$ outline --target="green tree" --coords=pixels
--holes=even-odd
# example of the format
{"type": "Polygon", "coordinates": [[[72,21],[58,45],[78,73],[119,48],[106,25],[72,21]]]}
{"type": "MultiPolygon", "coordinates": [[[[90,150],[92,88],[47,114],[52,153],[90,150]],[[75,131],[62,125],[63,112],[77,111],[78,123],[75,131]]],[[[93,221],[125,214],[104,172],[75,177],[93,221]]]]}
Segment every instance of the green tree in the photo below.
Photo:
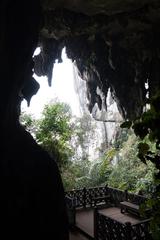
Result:
{"type": "Polygon", "coordinates": [[[71,119],[71,111],[70,106],[64,103],[63,103],[58,102],[50,104],[46,105],[42,113],[42,117],[38,122],[38,129],[36,133],[36,138],[39,144],[41,144],[50,154],[52,156],[55,158],[57,163],[60,168],[64,165],[69,161],[73,154],[73,150],[72,150],[69,142],[71,138],[72,134],[71,119]]]}
{"type": "Polygon", "coordinates": [[[109,177],[108,182],[111,186],[121,189],[125,190],[126,189],[134,192],[138,192],[140,190],[147,194],[153,184],[153,178],[154,168],[153,164],[145,164],[139,161],[138,156],[137,158],[138,151],[137,147],[138,147],[139,142],[136,136],[135,136],[134,133],[130,134],[126,142],[124,142],[120,151],[118,152],[119,156],[118,161],[113,167],[112,173],[109,177]]]}
{"type": "Polygon", "coordinates": [[[74,160],[69,163],[63,167],[62,173],[62,177],[64,185],[64,187],[66,191],[79,188],[88,187],[90,186],[90,179],[88,176],[89,171],[90,167],[90,161],[84,160],[85,159],[76,161],[74,160]]]}
{"type": "Polygon", "coordinates": [[[77,150],[75,156],[75,160],[81,159],[80,160],[88,161],[89,155],[89,150],[92,141],[95,136],[95,126],[93,122],[92,118],[89,114],[85,113],[82,117],[76,118],[74,124],[74,134],[72,143],[75,149],[77,150]]]}
{"type": "Polygon", "coordinates": [[[28,131],[33,135],[34,138],[38,127],[38,123],[34,118],[32,114],[27,114],[24,112],[22,112],[20,117],[20,121],[21,123],[24,127],[28,131]]]}
{"type": "Polygon", "coordinates": [[[39,144],[48,151],[51,156],[56,160],[61,171],[61,175],[64,183],[65,190],[70,190],[74,188],[78,188],[82,186],[82,182],[88,186],[88,179],[85,181],[81,180],[87,176],[90,168],[90,162],[88,159],[88,154],[90,143],[90,139],[94,138],[93,137],[94,129],[91,119],[90,115],[83,115],[82,118],[73,118],[72,116],[70,107],[66,103],[55,102],[45,106],[45,107],[39,120],[35,120],[32,115],[23,113],[21,115],[21,122],[25,127],[34,137],[39,144]]]}

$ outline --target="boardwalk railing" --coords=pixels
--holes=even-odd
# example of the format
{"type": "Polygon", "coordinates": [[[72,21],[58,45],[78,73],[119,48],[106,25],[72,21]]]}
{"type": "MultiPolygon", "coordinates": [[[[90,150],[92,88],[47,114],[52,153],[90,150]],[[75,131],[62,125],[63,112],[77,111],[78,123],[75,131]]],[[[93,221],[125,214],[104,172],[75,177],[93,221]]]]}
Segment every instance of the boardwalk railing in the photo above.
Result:
{"type": "MultiPolygon", "coordinates": [[[[66,200],[70,225],[71,227],[75,226],[76,209],[81,208],[85,209],[86,208],[91,208],[95,207],[95,198],[104,200],[105,196],[109,197],[109,204],[102,200],[101,207],[104,205],[105,207],[110,206],[120,206],[120,202],[127,201],[140,205],[146,201],[147,199],[143,196],[130,193],[115,188],[109,187],[107,185],[105,186],[90,188],[86,188],[75,190],[70,191],[66,193],[66,200]]],[[[104,240],[108,239],[117,240],[125,240],[132,239],[137,240],[141,239],[143,240],[147,239],[151,239],[149,232],[149,220],[141,221],[140,223],[136,224],[127,223],[123,224],[115,220],[100,213],[95,209],[94,220],[94,230],[95,240],[104,240]]]]}
{"type": "Polygon", "coordinates": [[[131,224],[130,222],[122,223],[105,215],[104,215],[101,213],[96,209],[95,208],[94,215],[94,239],[97,240],[104,240],[108,239],[117,240],[126,240],[130,239],[139,240],[150,240],[152,239],[151,236],[149,229],[149,219],[139,222],[141,223],[135,224],[131,224]]]}
{"type": "Polygon", "coordinates": [[[133,194],[126,191],[123,191],[115,188],[109,187],[107,185],[105,186],[90,188],[86,188],[74,190],[66,192],[66,196],[72,199],[74,199],[74,207],[77,208],[82,207],[84,208],[89,207],[93,207],[94,205],[94,199],[99,197],[99,198],[110,195],[110,202],[118,206],[120,202],[125,201],[130,201],[139,205],[143,203],[148,199],[143,196],[134,194],[133,194]]]}
{"type": "Polygon", "coordinates": [[[76,208],[90,208],[94,207],[94,201],[95,197],[101,197],[105,196],[108,192],[108,187],[106,186],[102,187],[87,188],[79,189],[66,192],[66,202],[68,215],[70,227],[72,227],[73,228],[75,224],[76,208]]]}

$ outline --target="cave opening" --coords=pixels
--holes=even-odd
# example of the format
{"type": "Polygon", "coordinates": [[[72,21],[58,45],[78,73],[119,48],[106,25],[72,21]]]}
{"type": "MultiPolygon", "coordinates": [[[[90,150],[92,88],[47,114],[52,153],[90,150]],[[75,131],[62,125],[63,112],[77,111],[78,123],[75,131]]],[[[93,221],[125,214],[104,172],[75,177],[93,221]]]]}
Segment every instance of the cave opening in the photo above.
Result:
{"type": "MultiPolygon", "coordinates": [[[[96,103],[100,110],[109,88],[121,114],[127,120],[126,127],[133,126],[135,132],[142,141],[139,145],[139,157],[144,164],[148,161],[153,162],[158,170],[160,169],[160,159],[159,155],[160,141],[159,131],[160,127],[159,114],[160,99],[159,94],[160,84],[160,50],[159,46],[160,38],[160,5],[159,0],[127,1],[100,1],[71,1],[67,0],[59,1],[34,0],[21,1],[1,0],[0,5],[0,44],[1,62],[0,66],[1,86],[0,103],[1,125],[1,160],[0,164],[1,182],[1,203],[2,233],[22,238],[25,233],[31,236],[43,233],[47,236],[51,233],[58,239],[68,239],[67,219],[65,209],[64,192],[58,169],[48,153],[42,149],[24,129],[19,124],[19,115],[20,101],[24,98],[29,102],[40,86],[32,79],[33,71],[39,76],[46,75],[51,86],[53,64],[57,58],[61,62],[61,50],[65,45],[68,57],[75,62],[82,78],[86,80],[89,112],[91,112],[96,103]],[[143,107],[146,102],[146,94],[148,94],[151,108],[143,114],[143,107]],[[36,46],[42,46],[42,52],[32,59],[33,53],[36,46]],[[150,149],[148,142],[142,142],[147,135],[156,145],[150,149]],[[101,90],[103,97],[98,94],[97,89],[101,90]],[[147,80],[149,88],[144,88],[147,80]],[[58,228],[63,229],[60,233],[58,228]]],[[[153,219],[157,220],[155,227],[159,229],[159,194],[159,185],[155,183],[156,187],[153,197],[153,219]]],[[[160,176],[159,171],[155,176],[158,183],[160,176]]],[[[109,153],[113,156],[114,151],[109,153]]],[[[133,139],[130,140],[131,147],[133,139]]]]}
{"type": "MultiPolygon", "coordinates": [[[[77,169],[82,164],[84,169],[78,177],[79,181],[86,178],[85,174],[87,170],[90,172],[89,167],[95,160],[97,163],[104,153],[114,140],[117,134],[117,129],[122,119],[119,113],[115,101],[112,99],[110,91],[102,110],[99,111],[96,103],[92,113],[94,117],[90,114],[87,105],[88,100],[86,90],[86,84],[84,80],[82,80],[78,74],[76,66],[66,57],[65,47],[62,50],[62,63],[58,63],[58,59],[55,62],[53,70],[52,85],[48,87],[47,78],[45,77],[39,77],[34,74],[33,76],[40,85],[40,88],[34,97],[32,97],[29,108],[25,99],[22,101],[21,108],[22,114],[20,118],[22,123],[35,139],[38,142],[45,148],[45,145],[44,140],[37,138],[37,131],[40,131],[37,124],[44,116],[42,116],[42,110],[44,110],[45,105],[53,105],[62,102],[69,105],[71,108],[72,115],[70,120],[73,127],[76,133],[78,126],[82,130],[77,135],[73,132],[72,140],[70,142],[70,146],[72,149],[77,148],[77,151],[69,158],[71,159],[70,164],[75,166],[70,167],[69,165],[62,170],[62,177],[68,174],[76,179],[77,177],[73,175],[73,168],[77,166],[77,169]],[[106,113],[106,106],[108,111],[106,113]]],[[[65,176],[64,183],[66,190],[70,190],[75,187],[73,183],[76,180],[72,180],[69,184],[65,176]]],[[[46,148],[53,158],[55,153],[55,152],[50,149],[54,147],[55,142],[53,141],[51,146],[46,148]]],[[[32,57],[39,55],[41,51],[38,47],[32,57]]],[[[56,132],[47,130],[49,135],[57,134],[56,132]]],[[[77,183],[77,188],[81,186],[82,187],[81,183],[77,183]]],[[[101,91],[97,90],[97,94],[101,95],[101,91]]],[[[90,182],[94,180],[90,178],[90,182]]],[[[52,135],[52,140],[55,138],[52,135]]],[[[62,112],[58,113],[62,115],[62,112]]],[[[52,118],[51,114],[49,118],[52,118]]],[[[50,128],[49,124],[47,128],[50,128]]],[[[61,159],[62,162],[65,161],[61,159]]]]}

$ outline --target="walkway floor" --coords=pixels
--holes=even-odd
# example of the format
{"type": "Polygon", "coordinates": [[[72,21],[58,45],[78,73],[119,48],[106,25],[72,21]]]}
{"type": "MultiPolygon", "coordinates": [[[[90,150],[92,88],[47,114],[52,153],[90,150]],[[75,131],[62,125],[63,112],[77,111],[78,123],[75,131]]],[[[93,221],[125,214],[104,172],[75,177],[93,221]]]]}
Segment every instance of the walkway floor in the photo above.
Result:
{"type": "Polygon", "coordinates": [[[93,221],[94,215],[94,210],[92,209],[86,209],[84,210],[77,210],[76,213],[76,226],[89,235],[93,237],[94,235],[93,221]]]}
{"type": "Polygon", "coordinates": [[[70,240],[87,240],[89,239],[85,237],[81,234],[77,232],[74,232],[70,233],[70,240]]]}
{"type": "Polygon", "coordinates": [[[114,219],[122,223],[130,222],[131,224],[135,224],[141,222],[141,219],[139,218],[135,215],[127,213],[123,214],[121,213],[119,208],[115,207],[111,207],[113,208],[110,208],[99,210],[100,214],[101,212],[102,214],[112,218],[113,219],[114,219]]]}
{"type": "MultiPolygon", "coordinates": [[[[77,210],[76,213],[76,226],[82,230],[82,231],[86,232],[89,236],[93,237],[94,235],[94,222],[93,224],[94,218],[94,210],[92,209],[84,209],[82,210],[77,210]]],[[[111,208],[107,208],[99,210],[99,212],[116,220],[117,220],[122,223],[129,222],[132,224],[135,224],[140,222],[141,220],[137,217],[128,213],[123,214],[120,212],[120,208],[114,207],[109,207],[111,208]]],[[[85,238],[74,238],[78,240],[80,240],[87,239],[85,238]]]]}

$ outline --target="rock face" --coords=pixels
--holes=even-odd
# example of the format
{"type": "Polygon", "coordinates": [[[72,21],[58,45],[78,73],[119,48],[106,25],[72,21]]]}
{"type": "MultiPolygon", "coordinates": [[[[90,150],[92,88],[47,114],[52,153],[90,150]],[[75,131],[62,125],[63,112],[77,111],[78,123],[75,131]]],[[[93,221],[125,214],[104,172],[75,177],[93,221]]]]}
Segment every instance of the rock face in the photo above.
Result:
{"type": "Polygon", "coordinates": [[[1,148],[1,166],[0,170],[1,182],[1,208],[2,229],[1,233],[23,238],[23,234],[49,234],[60,240],[68,238],[63,188],[56,165],[50,158],[19,125],[19,113],[21,99],[25,98],[29,101],[33,94],[38,90],[38,86],[32,76],[34,70],[39,75],[47,75],[49,84],[51,84],[52,72],[52,67],[56,59],[61,60],[61,50],[65,46],[68,55],[76,64],[82,78],[86,81],[87,89],[87,96],[89,103],[89,109],[91,113],[96,102],[101,110],[109,88],[116,102],[123,118],[134,119],[142,113],[142,106],[145,102],[147,91],[150,96],[154,95],[155,91],[160,88],[160,12],[160,0],[122,0],[73,0],[33,0],[20,1],[0,0],[0,68],[1,88],[0,92],[1,136],[2,141],[1,148]],[[34,50],[38,44],[41,48],[41,53],[32,59],[34,50]],[[148,83],[149,89],[145,90],[145,83],[148,83]]]}

